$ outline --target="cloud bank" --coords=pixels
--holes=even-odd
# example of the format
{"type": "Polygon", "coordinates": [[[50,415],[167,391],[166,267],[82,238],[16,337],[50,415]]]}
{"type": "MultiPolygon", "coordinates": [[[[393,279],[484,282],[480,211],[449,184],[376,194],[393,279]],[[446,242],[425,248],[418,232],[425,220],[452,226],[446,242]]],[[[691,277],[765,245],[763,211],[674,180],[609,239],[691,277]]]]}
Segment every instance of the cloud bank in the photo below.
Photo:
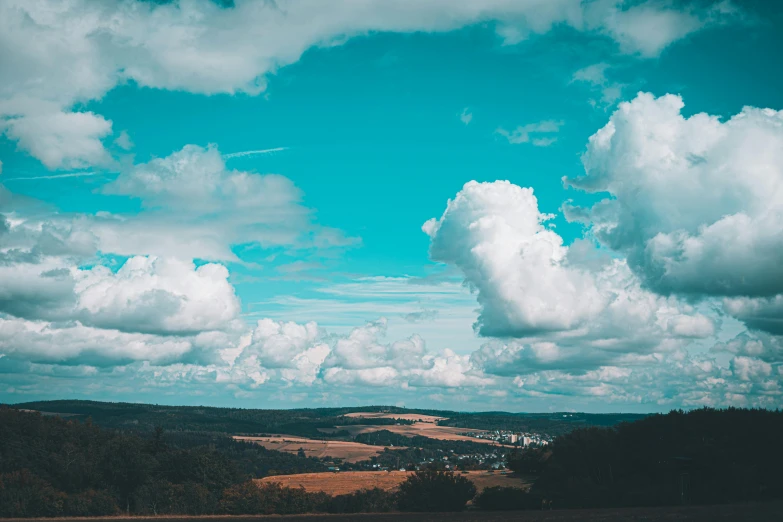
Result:
{"type": "Polygon", "coordinates": [[[485,22],[494,24],[496,33],[507,44],[515,44],[530,35],[544,33],[556,26],[568,26],[576,30],[613,39],[621,51],[646,57],[656,56],[671,43],[708,26],[725,23],[736,18],[736,10],[727,0],[706,8],[696,2],[676,8],[665,3],[649,1],[602,0],[598,2],[577,0],[395,1],[374,0],[325,2],[314,0],[289,0],[270,2],[239,0],[227,7],[210,0],[187,0],[165,3],[119,0],[92,2],[86,0],[44,1],[9,0],[0,4],[0,50],[7,58],[0,66],[4,84],[0,91],[0,130],[49,168],[75,168],[112,163],[103,141],[112,135],[112,122],[92,112],[75,109],[78,104],[100,99],[115,86],[130,82],[143,87],[184,91],[208,95],[220,93],[257,95],[265,90],[268,74],[297,61],[308,48],[338,45],[351,38],[374,32],[441,32],[485,22]]]}

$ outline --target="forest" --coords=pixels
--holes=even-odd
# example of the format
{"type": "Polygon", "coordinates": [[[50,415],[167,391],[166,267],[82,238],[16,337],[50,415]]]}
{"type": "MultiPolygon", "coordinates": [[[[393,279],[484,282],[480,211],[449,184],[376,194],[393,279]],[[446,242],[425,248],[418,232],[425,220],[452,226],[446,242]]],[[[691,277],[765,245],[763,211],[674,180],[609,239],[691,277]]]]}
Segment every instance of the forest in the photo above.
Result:
{"type": "MultiPolygon", "coordinates": [[[[131,429],[101,427],[89,416],[60,416],[0,406],[0,517],[184,514],[235,514],[380,511],[432,509],[444,511],[464,509],[470,499],[474,509],[539,509],[544,501],[557,508],[607,507],[706,504],[783,499],[783,449],[778,438],[783,431],[783,412],[748,409],[674,411],[612,426],[579,428],[557,437],[546,449],[519,449],[510,455],[508,465],[515,472],[536,477],[530,492],[507,488],[490,488],[478,495],[471,482],[459,474],[426,469],[411,476],[398,493],[372,489],[336,497],[268,484],[260,486],[251,480],[273,474],[325,471],[325,463],[318,459],[268,450],[256,445],[235,441],[220,431],[173,431],[161,426],[142,430],[137,423],[119,424],[131,429]]],[[[408,449],[421,452],[444,442],[418,441],[423,447],[408,449]]],[[[381,432],[380,438],[400,436],[381,432]]]]}

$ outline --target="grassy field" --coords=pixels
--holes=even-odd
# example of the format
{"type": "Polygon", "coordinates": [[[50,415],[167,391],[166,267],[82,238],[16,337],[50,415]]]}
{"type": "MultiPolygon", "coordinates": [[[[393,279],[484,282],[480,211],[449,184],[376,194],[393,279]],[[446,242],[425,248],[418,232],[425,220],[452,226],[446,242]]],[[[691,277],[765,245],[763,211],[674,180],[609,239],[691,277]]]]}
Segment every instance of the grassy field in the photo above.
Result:
{"type": "MultiPolygon", "coordinates": [[[[92,522],[118,522],[124,520],[164,520],[168,522],[192,522],[196,520],[204,522],[252,522],[260,520],[279,520],[289,522],[311,522],[321,520],[331,522],[494,522],[508,521],[529,522],[715,522],[778,522],[783,519],[783,503],[775,503],[649,508],[602,509],[594,510],[567,510],[512,512],[488,512],[468,511],[460,513],[398,513],[335,515],[314,514],[310,515],[224,516],[185,517],[181,516],[159,517],[117,517],[65,518],[56,520],[86,520],[92,522]]],[[[4,519],[8,521],[18,522],[53,519],[4,519]]]]}
{"type": "Polygon", "coordinates": [[[326,441],[286,435],[274,435],[262,437],[235,436],[234,439],[256,443],[268,449],[292,453],[297,453],[301,448],[309,457],[337,457],[351,463],[366,460],[381,453],[384,448],[380,446],[375,446],[347,441],[326,441]]]}
{"type": "MultiPolygon", "coordinates": [[[[263,483],[278,482],[284,486],[297,488],[302,487],[309,492],[323,492],[333,495],[349,493],[355,491],[377,487],[386,490],[392,490],[396,488],[414,472],[394,471],[387,472],[377,471],[353,471],[334,473],[312,473],[289,475],[271,476],[258,480],[263,483]]],[[[499,472],[489,473],[485,471],[470,471],[463,475],[473,481],[479,491],[487,487],[498,486],[517,487],[523,489],[527,488],[532,484],[525,479],[511,474],[503,474],[499,472]]]]}

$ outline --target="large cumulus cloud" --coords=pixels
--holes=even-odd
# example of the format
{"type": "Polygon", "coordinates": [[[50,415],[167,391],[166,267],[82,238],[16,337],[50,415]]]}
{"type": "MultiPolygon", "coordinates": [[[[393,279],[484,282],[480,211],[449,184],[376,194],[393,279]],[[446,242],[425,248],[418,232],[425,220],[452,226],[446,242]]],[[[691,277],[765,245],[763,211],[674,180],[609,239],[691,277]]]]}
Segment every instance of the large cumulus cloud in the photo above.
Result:
{"type": "Polygon", "coordinates": [[[455,265],[463,272],[467,284],[476,291],[481,311],[475,328],[484,336],[525,338],[536,337],[562,341],[567,344],[593,342],[603,348],[630,349],[629,344],[621,342],[632,338],[634,344],[655,345],[670,337],[703,337],[711,335],[713,330],[709,320],[673,299],[662,298],[642,289],[623,261],[604,257],[588,245],[570,250],[555,231],[545,225],[550,216],[540,212],[532,189],[519,187],[506,181],[491,183],[468,182],[449,204],[441,218],[428,221],[422,229],[431,237],[430,254],[433,260],[455,265]]]}
{"type": "Polygon", "coordinates": [[[694,296],[729,296],[770,297],[783,292],[783,112],[749,107],[724,122],[718,117],[701,113],[686,117],[682,114],[683,102],[679,96],[667,95],[658,98],[642,92],[634,100],[620,104],[607,125],[592,136],[583,159],[586,173],[582,177],[566,179],[571,186],[591,192],[607,193],[611,196],[588,209],[566,208],[568,217],[587,222],[601,242],[626,256],[630,266],[649,288],[664,294],[676,293],[694,296]]]}

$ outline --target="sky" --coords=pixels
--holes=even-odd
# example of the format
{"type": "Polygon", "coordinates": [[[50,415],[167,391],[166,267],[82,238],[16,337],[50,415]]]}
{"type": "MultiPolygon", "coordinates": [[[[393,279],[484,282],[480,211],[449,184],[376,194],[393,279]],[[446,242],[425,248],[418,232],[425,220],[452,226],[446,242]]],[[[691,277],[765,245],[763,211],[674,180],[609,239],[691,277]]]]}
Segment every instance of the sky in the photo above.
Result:
{"type": "Polygon", "coordinates": [[[783,47],[783,7],[763,0],[275,0],[104,0],[8,0],[0,3],[0,379],[0,402],[75,399],[265,408],[385,405],[457,410],[641,412],[728,406],[783,408],[783,69],[774,65],[783,47]]]}

